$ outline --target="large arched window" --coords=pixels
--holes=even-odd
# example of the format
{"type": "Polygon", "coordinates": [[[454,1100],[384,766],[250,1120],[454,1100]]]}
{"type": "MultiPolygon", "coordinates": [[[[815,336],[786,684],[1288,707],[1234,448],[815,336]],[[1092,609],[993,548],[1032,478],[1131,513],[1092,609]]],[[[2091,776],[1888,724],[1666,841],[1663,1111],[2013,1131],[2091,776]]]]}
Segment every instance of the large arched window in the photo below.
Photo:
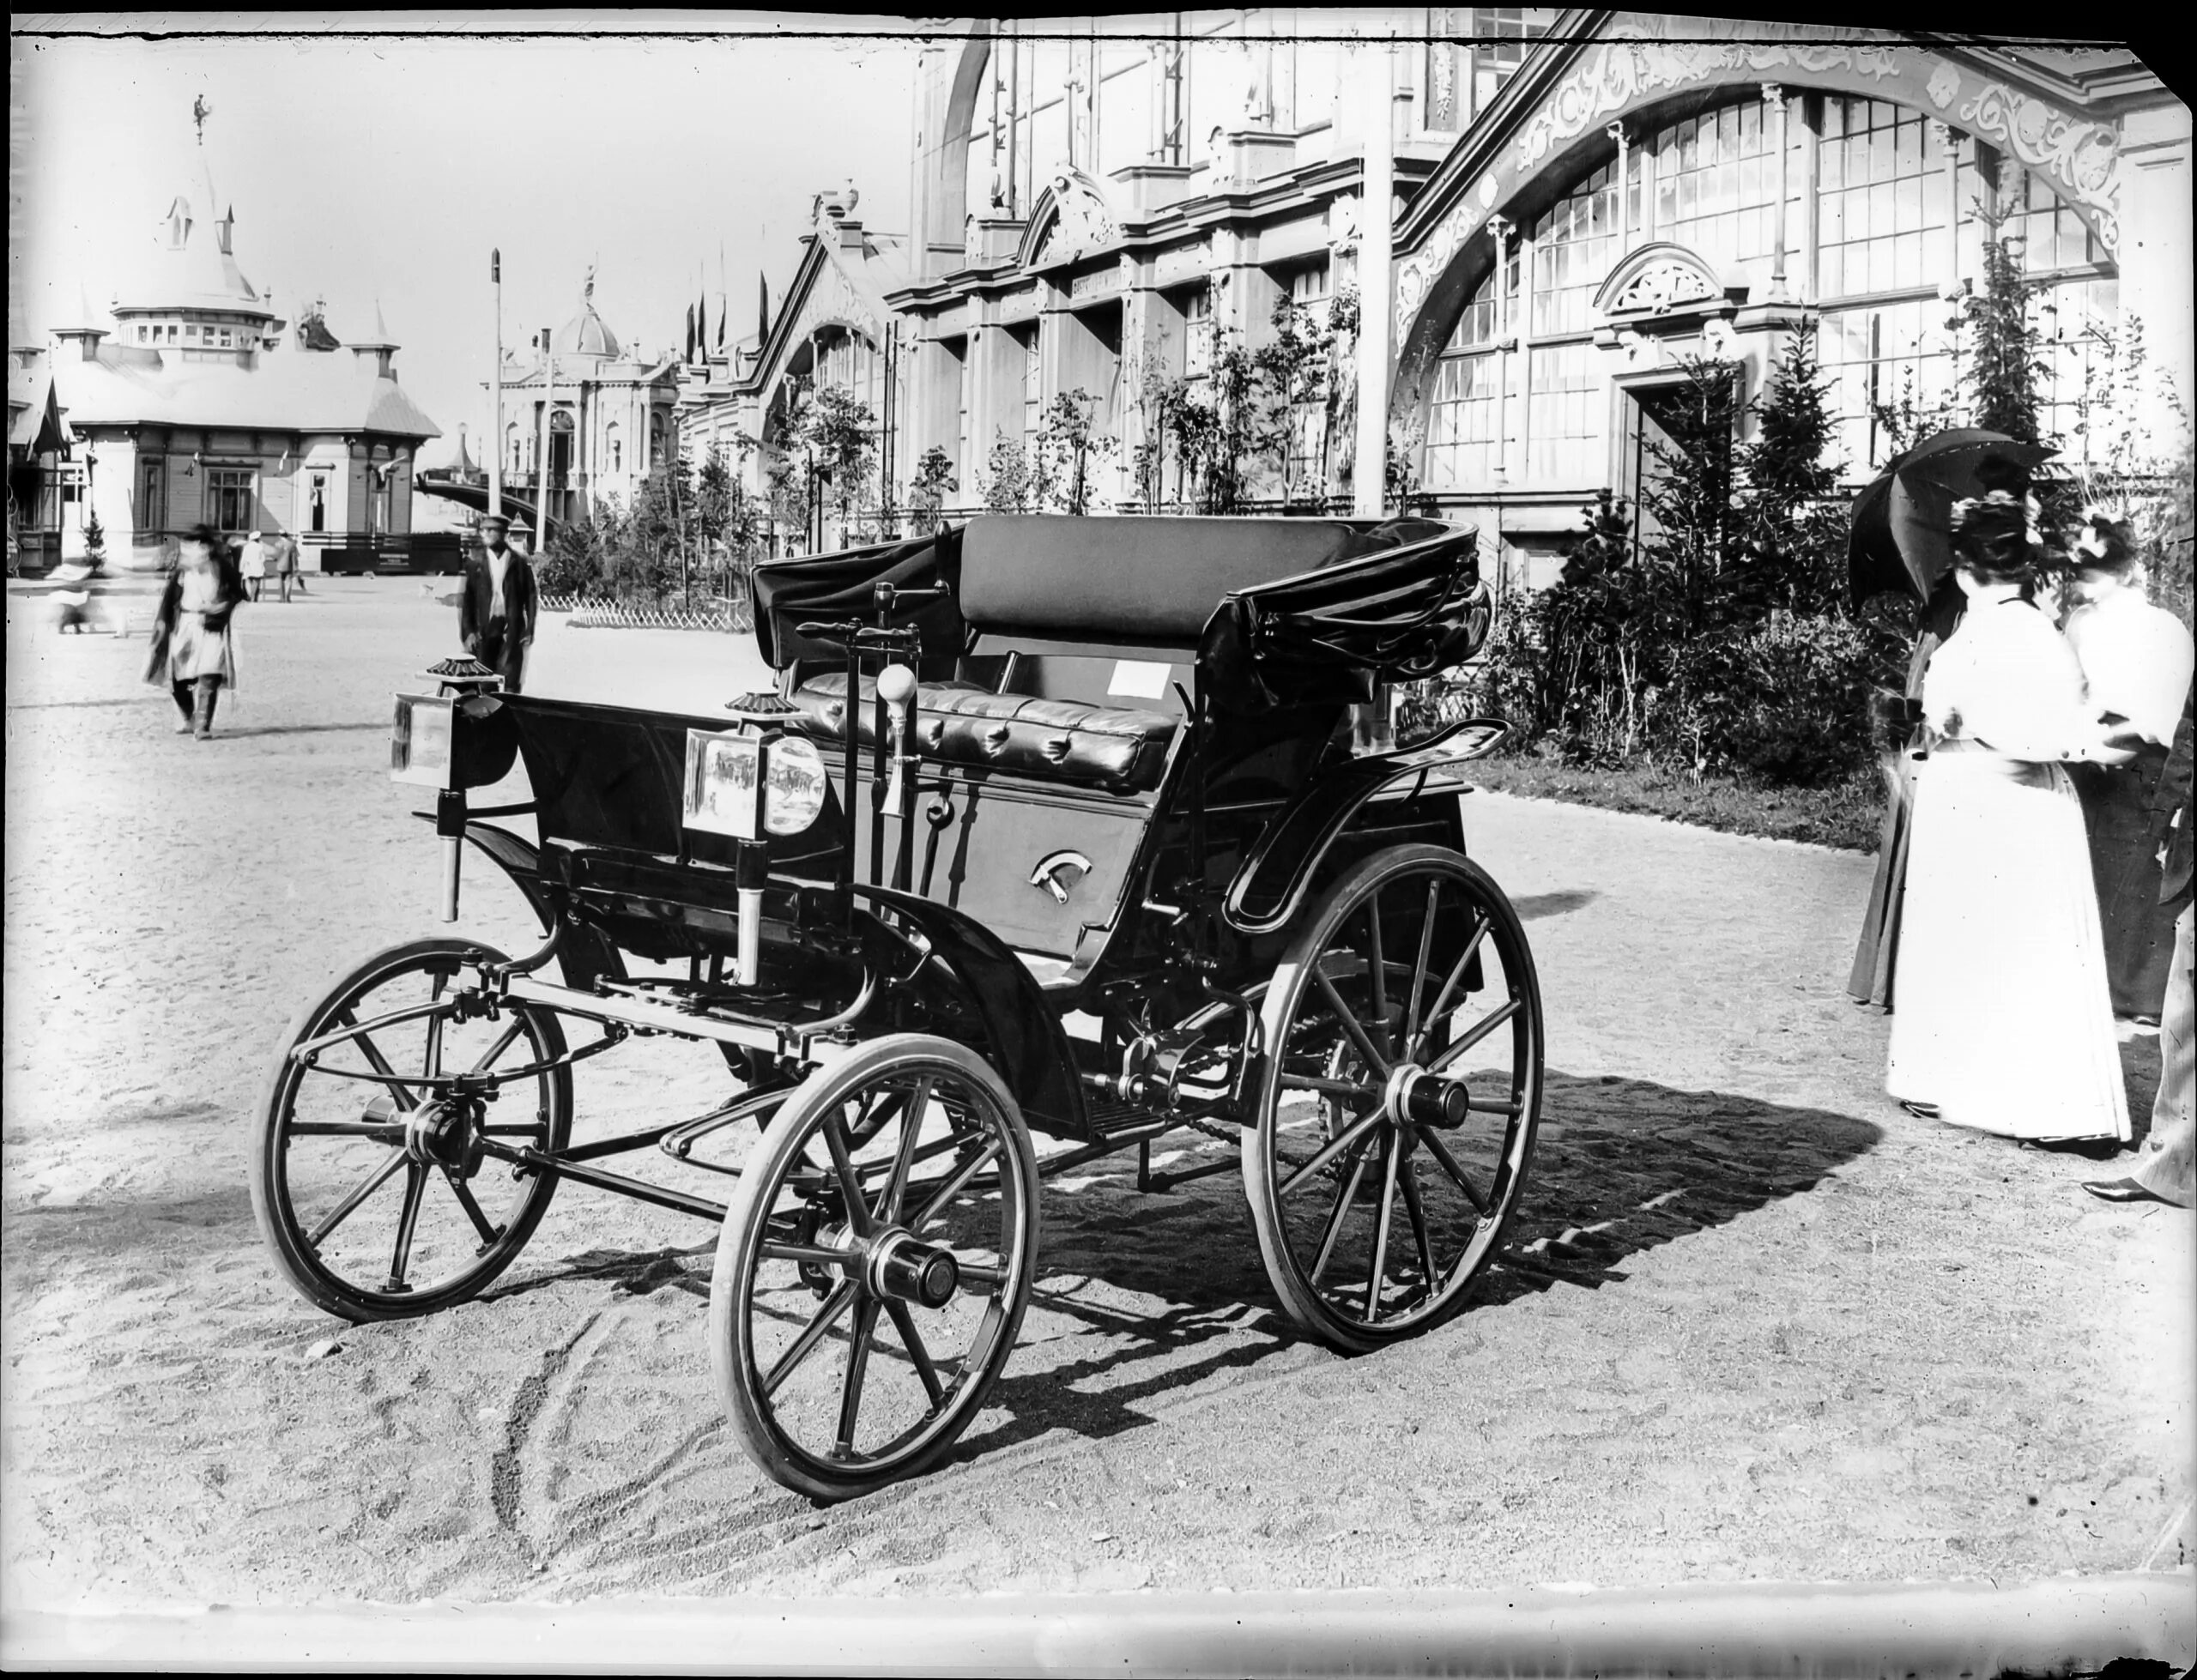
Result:
{"type": "MultiPolygon", "coordinates": [[[[2040,178],[1915,110],[1859,96],[1793,93],[1788,111],[1782,266],[1789,296],[1821,310],[1820,360],[1833,379],[1837,442],[1848,476],[1861,477],[1894,448],[1901,424],[1940,425],[1963,408],[1957,292],[1979,283],[1994,181],[2001,226],[2029,276],[2045,283],[2036,306],[2049,341],[2040,420],[2047,434],[2075,438],[2077,413],[2109,348],[2117,315],[2117,281],[2109,260],[2081,218],[2040,178]]],[[[1510,239],[1502,275],[1491,265],[1468,298],[1431,382],[1425,480],[1432,491],[1526,488],[1586,491],[1614,480],[1609,384],[1622,353],[1595,345],[1593,295],[1625,253],[1655,240],[1684,245],[1764,299],[1777,259],[1776,113],[1754,91],[1662,127],[1626,145],[1624,183],[1611,156],[1510,239]]]]}

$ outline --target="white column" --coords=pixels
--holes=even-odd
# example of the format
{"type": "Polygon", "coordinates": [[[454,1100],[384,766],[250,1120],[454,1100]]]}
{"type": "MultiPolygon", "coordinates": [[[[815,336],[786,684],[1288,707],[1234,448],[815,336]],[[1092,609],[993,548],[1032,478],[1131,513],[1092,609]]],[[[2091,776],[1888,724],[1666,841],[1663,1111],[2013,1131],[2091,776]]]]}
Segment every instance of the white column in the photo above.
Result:
{"type": "Polygon", "coordinates": [[[1500,215],[1492,215],[1486,222],[1493,242],[1497,305],[1494,340],[1495,347],[1495,480],[1499,485],[1509,481],[1510,426],[1509,394],[1512,329],[1508,276],[1508,244],[1513,226],[1500,215]]]}
{"type": "Polygon", "coordinates": [[[1788,228],[1787,224],[1788,188],[1787,179],[1788,124],[1786,91],[1778,84],[1764,82],[1761,90],[1767,109],[1774,162],[1770,173],[1773,194],[1773,247],[1770,301],[1787,301],[1788,228]]]}
{"type": "Polygon", "coordinates": [[[1364,154],[1359,269],[1360,327],[1357,348],[1358,404],[1353,492],[1354,512],[1361,517],[1377,517],[1384,512],[1385,471],[1389,424],[1389,386],[1394,353],[1392,283],[1394,167],[1392,127],[1394,59],[1389,43],[1381,40],[1356,46],[1364,154]]]}

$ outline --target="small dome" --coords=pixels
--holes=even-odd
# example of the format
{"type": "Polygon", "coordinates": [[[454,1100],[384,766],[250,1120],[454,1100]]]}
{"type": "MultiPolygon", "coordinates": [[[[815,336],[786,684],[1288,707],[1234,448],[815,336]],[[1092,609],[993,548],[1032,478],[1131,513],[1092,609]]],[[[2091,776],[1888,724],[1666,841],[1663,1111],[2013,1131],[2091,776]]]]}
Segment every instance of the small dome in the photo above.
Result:
{"type": "Polygon", "coordinates": [[[560,356],[575,354],[614,359],[620,354],[620,341],[595,311],[590,302],[584,305],[581,312],[560,328],[552,337],[554,352],[560,356]]]}

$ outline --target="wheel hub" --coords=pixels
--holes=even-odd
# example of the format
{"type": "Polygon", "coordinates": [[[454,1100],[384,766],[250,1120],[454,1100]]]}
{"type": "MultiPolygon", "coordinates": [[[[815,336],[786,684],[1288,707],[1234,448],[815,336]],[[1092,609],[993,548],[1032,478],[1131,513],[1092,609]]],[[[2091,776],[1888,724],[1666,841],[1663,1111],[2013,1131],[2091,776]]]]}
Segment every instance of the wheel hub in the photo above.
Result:
{"type": "Polygon", "coordinates": [[[485,1157],[481,1102],[476,1097],[454,1094],[450,1097],[425,1103],[409,1112],[405,1122],[405,1148],[409,1157],[423,1165],[442,1167],[463,1180],[475,1175],[485,1157]]]}
{"type": "Polygon", "coordinates": [[[1468,1090],[1464,1081],[1444,1077],[1413,1064],[1402,1063],[1391,1071],[1383,1090],[1383,1110],[1389,1120],[1407,1133],[1414,1125],[1452,1132],[1464,1127],[1470,1114],[1468,1090]]]}
{"type": "Polygon", "coordinates": [[[901,1301],[934,1309],[943,1308],[952,1300],[959,1287],[959,1268],[950,1251],[925,1243],[904,1229],[895,1228],[880,1234],[871,1243],[863,1270],[864,1281],[871,1293],[881,1298],[901,1301]]]}

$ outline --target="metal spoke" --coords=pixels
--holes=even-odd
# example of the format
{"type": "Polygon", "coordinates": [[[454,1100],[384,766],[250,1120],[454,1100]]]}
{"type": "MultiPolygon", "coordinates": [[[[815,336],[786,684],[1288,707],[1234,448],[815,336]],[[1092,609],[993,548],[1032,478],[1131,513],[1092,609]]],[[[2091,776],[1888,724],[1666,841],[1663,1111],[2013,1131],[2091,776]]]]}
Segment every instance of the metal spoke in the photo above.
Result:
{"type": "Polygon", "coordinates": [[[511,1024],[488,1050],[477,1059],[468,1071],[469,1076],[476,1076],[485,1073],[496,1059],[505,1052],[525,1028],[526,1023],[524,1017],[515,1015],[511,1024]]]}
{"type": "Polygon", "coordinates": [[[773,1394],[798,1365],[811,1352],[856,1296],[856,1286],[850,1279],[838,1284],[798,1338],[763,1378],[763,1391],[766,1399],[773,1394]]]}
{"type": "Polygon", "coordinates": [[[385,1287],[393,1293],[406,1288],[404,1277],[428,1175],[424,1167],[416,1163],[408,1163],[408,1180],[392,1251],[390,1275],[385,1287]]]}
{"type": "Polygon", "coordinates": [[[1352,1173],[1346,1183],[1338,1183],[1338,1194],[1328,1217],[1322,1243],[1310,1273],[1310,1281],[1316,1289],[1331,1258],[1349,1209],[1353,1204],[1367,1164],[1365,1151],[1362,1148],[1353,1152],[1352,1173]]]}
{"type": "MultiPolygon", "coordinates": [[[[419,1102],[407,1085],[395,1083],[399,1078],[394,1067],[366,1033],[360,1031],[353,1035],[353,1039],[373,1070],[392,1083],[391,1089],[397,1100],[408,1109],[417,1107],[419,1102]]],[[[341,1024],[355,1025],[356,1017],[348,1009],[342,1012],[341,1024]]]]}
{"type": "Polygon", "coordinates": [[[935,1410],[944,1398],[945,1391],[934,1363],[917,1328],[914,1319],[905,1302],[888,1299],[884,1305],[924,1387],[931,1409],[935,1410]]]}
{"type": "Polygon", "coordinates": [[[1393,1061],[1395,1053],[1388,1026],[1388,1009],[1383,933],[1378,906],[1378,888],[1367,898],[1366,906],[1370,935],[1371,1000],[1374,1018],[1371,1028],[1384,1056],[1393,1061]]]}
{"type": "Polygon", "coordinates": [[[1475,1210],[1485,1218],[1488,1212],[1488,1204],[1469,1182],[1463,1170],[1438,1136],[1429,1131],[1422,1131],[1419,1134],[1420,1139],[1443,1166],[1475,1210]]]}
{"type": "Polygon", "coordinates": [[[1392,1061],[1375,1043],[1364,1026],[1345,1002],[1333,982],[1316,965],[1312,971],[1314,979],[1324,994],[1340,1024],[1352,1039],[1368,1064],[1385,1075],[1391,1070],[1392,1061]]]}
{"type": "Polygon", "coordinates": [[[1522,1000],[1513,998],[1471,1028],[1427,1064],[1429,1072],[1439,1073],[1476,1045],[1496,1028],[1520,1012],[1523,1006],[1522,1000]]]}
{"type": "Polygon", "coordinates": [[[1362,1320],[1372,1324],[1377,1309],[1381,1288],[1384,1278],[1390,1229],[1396,1190],[1397,1172],[1401,1154],[1392,1136],[1383,1139],[1384,1174],[1376,1240],[1368,1284],[1367,1298],[1362,1320]]]}
{"type": "Polygon", "coordinates": [[[870,1347],[879,1312],[879,1302],[866,1298],[857,1305],[847,1357],[833,1456],[844,1459],[853,1455],[853,1441],[870,1347]]]}
{"type": "Polygon", "coordinates": [[[484,1246],[493,1245],[503,1234],[502,1229],[489,1221],[467,1183],[446,1165],[443,1172],[456,1197],[481,1238],[484,1246]]]}
{"type": "Polygon", "coordinates": [[[878,1218],[887,1224],[899,1218],[917,1143],[935,1080],[930,1074],[921,1076],[909,1093],[902,1121],[903,1130],[891,1173],[878,1200],[878,1218]]]}
{"type": "Polygon", "coordinates": [[[964,1161],[952,1173],[941,1187],[912,1218],[905,1222],[910,1231],[919,1234],[923,1228],[934,1219],[975,1175],[1002,1152],[1002,1141],[995,1136],[964,1161]]]}
{"type": "Polygon", "coordinates": [[[1443,1018],[1447,1004],[1492,923],[1487,916],[1481,916],[1462,950],[1446,978],[1424,1021],[1407,1048],[1406,1060],[1417,1061],[1436,1022],[1443,1018]]]}
{"type": "Polygon", "coordinates": [[[869,1207],[862,1194],[860,1177],[851,1160],[849,1142],[841,1115],[835,1111],[826,1114],[820,1129],[845,1201],[850,1229],[856,1237],[868,1237],[874,1229],[869,1207]]]}
{"type": "Polygon", "coordinates": [[[287,1129],[291,1138],[312,1136],[337,1136],[368,1139],[394,1144],[402,1142],[406,1129],[400,1121],[293,1121],[287,1129]]]}
{"type": "Polygon", "coordinates": [[[307,1248],[317,1250],[338,1225],[406,1163],[407,1157],[402,1151],[392,1151],[388,1160],[380,1167],[367,1175],[306,1239],[307,1248]]]}
{"type": "Polygon", "coordinates": [[[1362,1140],[1383,1119],[1382,1111],[1376,1109],[1331,1139],[1279,1186],[1278,1196],[1284,1197],[1344,1151],[1362,1140]]]}
{"type": "Polygon", "coordinates": [[[1419,1187],[1417,1181],[1415,1163],[1407,1156],[1401,1165],[1400,1183],[1427,1284],[1430,1297],[1437,1291],[1437,1274],[1419,1187]]]}
{"type": "Polygon", "coordinates": [[[1415,1048],[1419,1023],[1419,1009],[1421,1005],[1437,918],[1441,877],[1430,878],[1421,934],[1413,973],[1413,982],[1402,1027],[1407,1057],[1415,1048]]]}

